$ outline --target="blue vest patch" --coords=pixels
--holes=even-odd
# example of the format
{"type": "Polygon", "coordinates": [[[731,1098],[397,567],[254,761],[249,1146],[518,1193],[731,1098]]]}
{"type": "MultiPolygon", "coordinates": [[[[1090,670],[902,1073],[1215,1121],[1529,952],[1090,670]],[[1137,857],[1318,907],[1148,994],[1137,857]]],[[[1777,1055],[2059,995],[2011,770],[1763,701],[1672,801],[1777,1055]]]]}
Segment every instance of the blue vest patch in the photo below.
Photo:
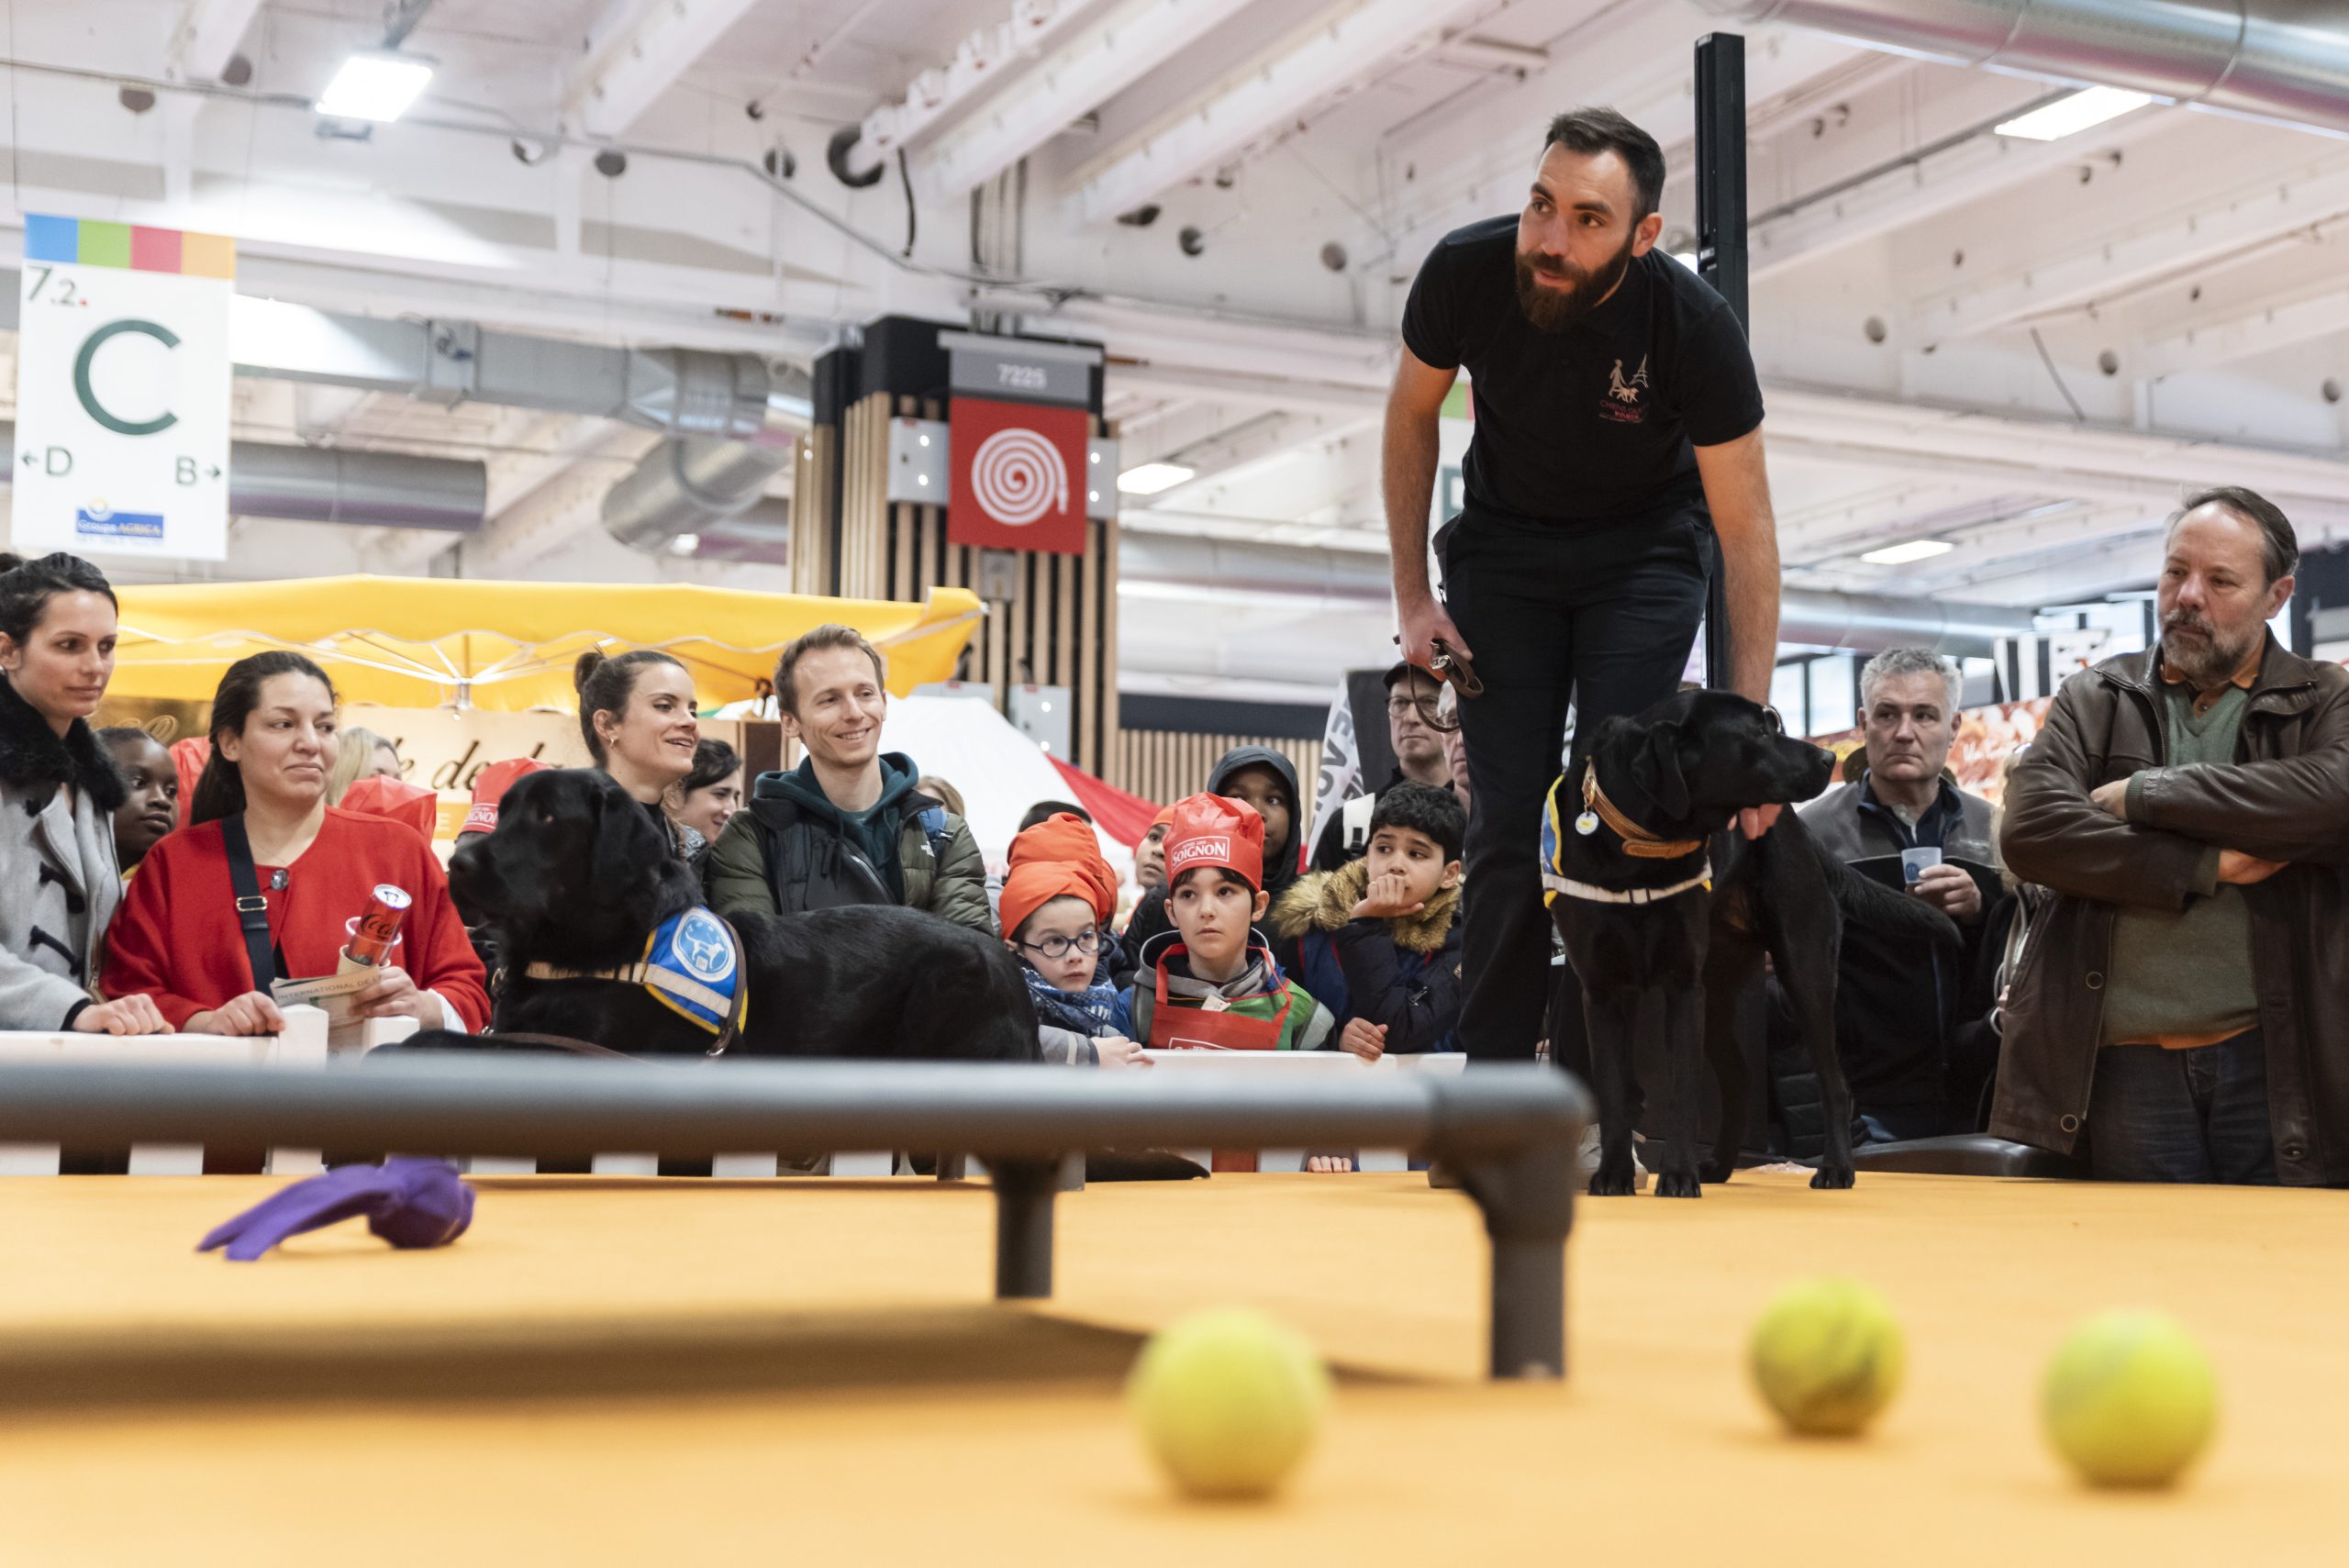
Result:
{"type": "Polygon", "coordinates": [[[721,1032],[735,1011],[740,988],[744,984],[740,957],[732,930],[706,907],[696,906],[665,920],[651,933],[645,957],[645,985],[660,1002],[714,1034],[721,1032]]]}

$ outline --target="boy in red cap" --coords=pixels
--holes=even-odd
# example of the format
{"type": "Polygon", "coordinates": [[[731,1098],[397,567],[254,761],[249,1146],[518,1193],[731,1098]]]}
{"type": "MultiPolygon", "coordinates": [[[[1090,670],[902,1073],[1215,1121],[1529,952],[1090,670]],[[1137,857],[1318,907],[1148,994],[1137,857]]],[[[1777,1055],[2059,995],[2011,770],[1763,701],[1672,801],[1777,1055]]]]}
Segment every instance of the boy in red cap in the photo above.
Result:
{"type": "Polygon", "coordinates": [[[1119,886],[1089,825],[1073,814],[1060,813],[1021,832],[1013,840],[998,909],[1008,945],[1019,959],[1038,1018],[1045,1061],[1072,1065],[1148,1066],[1132,1039],[1126,998],[1108,974],[1108,948],[1116,940],[1104,932],[1103,924],[1114,913],[1119,886]]]}
{"type": "Polygon", "coordinates": [[[1286,979],[1252,927],[1269,905],[1263,888],[1264,823],[1246,802],[1200,794],[1177,803],[1164,847],[1168,884],[1164,907],[1175,929],[1147,942],[1130,1003],[1135,1036],[1155,1049],[1308,1050],[1325,1047],[1331,1033],[1331,1018],[1300,987],[1286,979]]]}

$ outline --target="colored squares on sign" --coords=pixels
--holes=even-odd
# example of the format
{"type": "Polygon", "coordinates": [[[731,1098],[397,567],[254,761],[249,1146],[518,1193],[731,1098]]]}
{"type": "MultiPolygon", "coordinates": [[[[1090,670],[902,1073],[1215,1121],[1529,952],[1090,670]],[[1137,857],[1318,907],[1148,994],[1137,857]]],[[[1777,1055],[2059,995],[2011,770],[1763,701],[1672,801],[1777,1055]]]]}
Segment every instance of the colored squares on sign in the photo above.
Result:
{"type": "Polygon", "coordinates": [[[180,247],[178,270],[186,275],[229,279],[235,276],[235,241],[227,236],[190,232],[175,236],[180,247]]]}
{"type": "Polygon", "coordinates": [[[78,220],[42,215],[27,215],[25,232],[25,258],[28,262],[72,263],[78,261],[78,220]]]}
{"type": "Polygon", "coordinates": [[[182,250],[182,236],[179,231],[135,227],[130,234],[130,265],[137,270],[176,273],[181,271],[182,250]]]}
{"type": "Polygon", "coordinates": [[[132,265],[131,228],[129,225],[83,220],[80,225],[78,256],[79,264],[127,269],[132,265]]]}

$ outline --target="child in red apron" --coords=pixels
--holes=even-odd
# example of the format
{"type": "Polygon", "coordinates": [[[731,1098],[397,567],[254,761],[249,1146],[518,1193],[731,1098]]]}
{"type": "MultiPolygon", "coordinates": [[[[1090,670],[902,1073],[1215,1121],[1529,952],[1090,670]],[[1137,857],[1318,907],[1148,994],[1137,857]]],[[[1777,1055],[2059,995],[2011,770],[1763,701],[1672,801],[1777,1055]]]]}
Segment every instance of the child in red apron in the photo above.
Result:
{"type": "Polygon", "coordinates": [[[1308,1050],[1330,1044],[1331,1017],[1304,990],[1285,977],[1254,928],[1268,905],[1263,887],[1264,822],[1245,802],[1201,794],[1176,804],[1164,848],[1168,887],[1165,908],[1175,928],[1146,944],[1130,1002],[1135,1038],[1156,1049],[1308,1050]]]}

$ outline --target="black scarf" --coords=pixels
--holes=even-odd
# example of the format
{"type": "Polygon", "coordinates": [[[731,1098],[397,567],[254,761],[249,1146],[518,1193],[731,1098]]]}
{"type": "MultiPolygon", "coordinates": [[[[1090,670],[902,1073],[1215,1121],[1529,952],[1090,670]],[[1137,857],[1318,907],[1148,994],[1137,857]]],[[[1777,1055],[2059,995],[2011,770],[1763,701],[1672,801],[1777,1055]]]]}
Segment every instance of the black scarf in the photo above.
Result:
{"type": "Polygon", "coordinates": [[[111,814],[128,798],[128,786],[84,719],[75,719],[61,738],[38,710],[19,697],[5,676],[0,676],[0,785],[28,793],[26,806],[29,816],[44,810],[60,786],[72,785],[86,793],[100,809],[111,814]]]}

